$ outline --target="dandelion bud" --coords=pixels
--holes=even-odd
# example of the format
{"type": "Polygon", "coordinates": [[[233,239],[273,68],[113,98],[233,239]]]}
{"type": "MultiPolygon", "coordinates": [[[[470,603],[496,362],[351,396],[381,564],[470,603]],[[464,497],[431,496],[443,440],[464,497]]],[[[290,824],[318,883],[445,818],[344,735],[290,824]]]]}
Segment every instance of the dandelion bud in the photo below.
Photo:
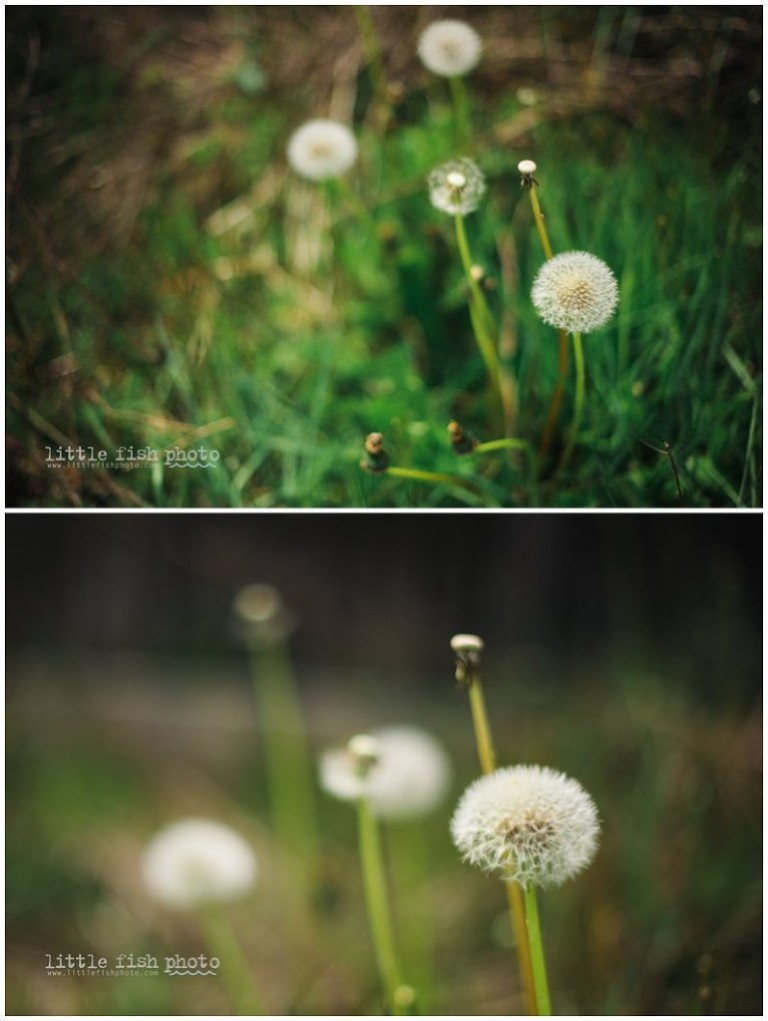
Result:
{"type": "Polygon", "coordinates": [[[168,907],[179,909],[191,909],[210,902],[231,900],[246,893],[254,883],[257,873],[256,858],[248,843],[236,832],[223,824],[205,818],[190,818],[178,821],[161,830],[147,845],[142,862],[143,880],[153,897],[168,907]]]}
{"type": "Polygon", "coordinates": [[[592,254],[576,251],[557,255],[542,266],[534,282],[531,294],[532,301],[539,315],[548,325],[575,333],[588,333],[605,324],[613,315],[619,300],[618,284],[612,270],[601,260],[592,254]]]}
{"type": "Polygon", "coordinates": [[[466,634],[456,634],[451,640],[451,647],[456,654],[456,671],[455,675],[457,683],[460,687],[470,688],[474,681],[480,664],[482,652],[484,648],[484,642],[479,636],[466,634]]]}
{"type": "Polygon", "coordinates": [[[289,162],[295,171],[301,176],[313,181],[317,181],[341,176],[350,170],[357,158],[358,146],[355,137],[348,127],[336,121],[325,119],[316,119],[307,122],[292,135],[288,143],[287,154],[289,162]]]}
{"type": "Polygon", "coordinates": [[[423,64],[432,72],[443,77],[464,76],[478,64],[482,54],[482,42],[476,31],[465,22],[455,19],[445,19],[434,22],[421,34],[418,44],[418,54],[423,64]]]}
{"type": "Polygon", "coordinates": [[[462,158],[446,162],[432,171],[428,178],[431,204],[436,208],[451,215],[465,215],[476,210],[486,190],[485,178],[479,167],[472,159],[462,158]]]}
{"type": "Polygon", "coordinates": [[[453,841],[465,861],[528,888],[558,886],[584,869],[592,860],[596,851],[599,826],[596,808],[591,798],[576,781],[557,771],[540,766],[515,766],[496,770],[472,783],[461,798],[450,823],[453,841]]]}
{"type": "Polygon", "coordinates": [[[537,168],[537,164],[531,160],[521,160],[518,164],[517,170],[524,176],[529,176],[536,172],[537,168]]]}
{"type": "Polygon", "coordinates": [[[389,465],[389,457],[383,445],[384,441],[383,433],[374,432],[367,435],[364,446],[365,455],[360,462],[360,468],[376,473],[386,471],[389,465]]]}
{"type": "Polygon", "coordinates": [[[451,421],[448,426],[448,431],[453,450],[456,454],[463,455],[470,454],[477,445],[478,439],[465,431],[461,425],[455,421],[451,421]]]}

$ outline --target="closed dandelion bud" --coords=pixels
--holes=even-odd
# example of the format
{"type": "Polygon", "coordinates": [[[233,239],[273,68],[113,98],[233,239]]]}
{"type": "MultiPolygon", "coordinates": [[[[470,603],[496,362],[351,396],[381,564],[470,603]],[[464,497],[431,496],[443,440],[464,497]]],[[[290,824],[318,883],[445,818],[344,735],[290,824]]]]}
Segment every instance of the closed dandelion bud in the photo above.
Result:
{"type": "Polygon", "coordinates": [[[473,683],[480,664],[484,643],[483,639],[478,636],[469,634],[457,634],[452,637],[450,644],[456,655],[456,683],[461,687],[469,688],[473,683]]]}
{"type": "Polygon", "coordinates": [[[280,592],[271,585],[263,583],[254,583],[244,587],[236,594],[233,604],[238,633],[253,647],[268,647],[289,637],[295,626],[295,620],[285,607],[280,592]]]}
{"type": "Polygon", "coordinates": [[[383,433],[374,432],[367,435],[364,446],[365,454],[360,463],[360,468],[376,473],[385,471],[389,466],[389,457],[383,445],[384,441],[383,433]]]}
{"type": "Polygon", "coordinates": [[[449,760],[441,745],[429,734],[418,728],[404,725],[380,728],[367,735],[357,735],[346,747],[327,750],[319,759],[320,785],[335,798],[352,801],[366,796],[376,817],[395,820],[423,815],[437,807],[447,793],[452,773],[449,760]]]}
{"type": "Polygon", "coordinates": [[[465,861],[527,888],[558,886],[584,869],[592,860],[596,852],[599,824],[596,808],[591,798],[576,781],[557,771],[544,767],[524,765],[499,769],[477,780],[468,787],[459,802],[450,824],[453,841],[465,861]]]}
{"type": "Polygon", "coordinates": [[[418,44],[418,54],[423,64],[432,72],[443,77],[454,77],[466,75],[477,66],[482,54],[482,41],[476,31],[468,24],[457,19],[445,19],[434,22],[421,34],[418,44]]]}
{"type": "Polygon", "coordinates": [[[257,873],[256,858],[250,846],[239,833],[218,822],[203,818],[187,818],[171,824],[159,832],[147,845],[142,859],[142,872],[145,885],[152,896],[165,906],[177,909],[192,909],[211,902],[232,900],[246,893],[254,884],[257,873]]]}
{"type": "Polygon", "coordinates": [[[431,204],[436,208],[451,215],[465,215],[476,210],[486,190],[485,177],[479,167],[472,159],[460,158],[442,164],[431,172],[428,178],[431,204]]]}
{"type": "Polygon", "coordinates": [[[534,282],[531,294],[533,304],[542,320],[549,325],[574,333],[588,333],[605,324],[615,312],[619,298],[618,284],[612,271],[602,260],[586,252],[568,252],[555,256],[542,266],[534,282]]]}
{"type": "Polygon", "coordinates": [[[294,170],[303,177],[313,181],[318,181],[341,176],[348,172],[357,160],[358,146],[354,135],[346,125],[332,120],[324,119],[316,119],[307,122],[292,135],[288,143],[287,154],[289,162],[294,170]]]}
{"type": "Polygon", "coordinates": [[[477,439],[472,435],[467,433],[457,421],[449,422],[448,431],[452,446],[454,452],[460,455],[470,454],[477,445],[477,439]]]}

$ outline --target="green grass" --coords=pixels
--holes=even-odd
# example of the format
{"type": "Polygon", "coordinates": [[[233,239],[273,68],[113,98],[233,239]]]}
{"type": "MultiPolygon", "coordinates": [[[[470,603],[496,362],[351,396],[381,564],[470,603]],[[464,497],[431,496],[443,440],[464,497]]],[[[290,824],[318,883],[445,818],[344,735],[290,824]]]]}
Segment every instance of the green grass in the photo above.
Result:
{"type": "MultiPolygon", "coordinates": [[[[189,129],[162,63],[163,41],[150,41],[128,100],[120,104],[115,72],[94,64],[56,83],[57,113],[73,151],[65,163],[32,165],[27,185],[35,206],[15,213],[12,233],[11,342],[8,364],[9,428],[14,438],[11,497],[19,505],[143,505],[163,507],[761,506],[761,208],[756,156],[760,125],[745,93],[737,109],[706,61],[699,86],[667,106],[632,95],[626,110],[575,78],[578,100],[568,105],[557,88],[542,89],[535,106],[522,105],[515,88],[468,79],[476,133],[470,150],[488,176],[489,195],[467,224],[472,253],[495,281],[489,299],[507,342],[520,401],[515,434],[538,448],[557,371],[557,334],[537,320],[529,300],[530,285],[543,257],[515,167],[522,156],[537,160],[540,196],[554,250],[591,250],[615,269],[622,290],[618,316],[586,339],[588,406],[568,468],[557,471],[557,455],[538,462],[533,481],[518,458],[503,454],[461,459],[451,452],[445,427],[453,417],[484,441],[496,438],[482,362],[476,350],[450,218],[430,208],[425,182],[428,170],[455,153],[448,85],[414,70],[386,133],[375,122],[364,68],[355,83],[355,126],[362,152],[345,188],[303,183],[287,168],[283,149],[291,129],[319,111],[305,87],[271,92],[269,74],[248,54],[189,129]],[[98,157],[109,161],[110,130],[146,132],[142,104],[162,106],[169,140],[156,156],[130,226],[118,231],[120,209],[70,185],[95,156],[78,141],[92,138],[98,157]],[[204,448],[221,456],[213,470],[61,471],[46,467],[44,447],[62,442],[114,451],[121,446],[204,448]],[[359,469],[364,437],[381,430],[393,464],[472,479],[478,491],[367,475],[359,469]],[[41,218],[58,226],[56,246],[48,251],[35,224],[41,218]],[[670,445],[683,490],[680,498],[665,443],[670,445]],[[60,251],[71,226],[75,243],[60,251]]],[[[592,29],[593,60],[612,62],[625,35],[608,7],[592,29]]],[[[730,37],[725,19],[701,39],[691,24],[681,44],[692,52],[730,37]]],[[[565,441],[573,400],[573,359],[554,454],[565,441]]],[[[43,158],[45,137],[23,142],[23,159],[43,158]]]]}

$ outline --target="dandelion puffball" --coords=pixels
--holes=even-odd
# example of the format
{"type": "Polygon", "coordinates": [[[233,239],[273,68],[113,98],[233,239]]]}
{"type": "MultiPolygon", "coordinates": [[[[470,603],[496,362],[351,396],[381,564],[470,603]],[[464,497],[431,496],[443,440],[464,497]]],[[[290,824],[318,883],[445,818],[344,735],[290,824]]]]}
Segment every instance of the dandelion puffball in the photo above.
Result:
{"type": "Polygon", "coordinates": [[[326,791],[339,799],[352,801],[366,796],[376,816],[392,820],[420,816],[436,808],[448,792],[452,773],[448,756],[439,743],[429,734],[417,727],[403,725],[382,728],[354,738],[347,747],[328,750],[320,757],[320,783],[326,791]],[[361,765],[361,753],[364,746],[367,761],[361,765]]]}
{"type": "Polygon", "coordinates": [[[446,77],[464,76],[478,64],[482,54],[482,42],[476,31],[465,22],[454,19],[447,19],[434,22],[421,34],[418,44],[418,54],[423,64],[435,74],[446,77]]]}
{"type": "Polygon", "coordinates": [[[428,178],[431,204],[436,208],[451,215],[465,215],[476,210],[486,190],[485,177],[476,163],[469,158],[459,158],[442,164],[431,172],[428,178]]]}
{"type": "Polygon", "coordinates": [[[348,127],[339,122],[326,119],[316,119],[308,122],[294,132],[289,141],[287,151],[289,163],[298,174],[310,180],[315,181],[341,176],[351,169],[357,159],[358,147],[355,137],[348,127]]]}
{"type": "Polygon", "coordinates": [[[599,823],[595,806],[591,798],[576,781],[552,769],[536,766],[516,766],[497,770],[477,780],[468,787],[459,802],[450,824],[453,841],[465,861],[527,887],[558,886],[588,866],[596,852],[599,823]]]}
{"type": "Polygon", "coordinates": [[[613,315],[619,300],[618,284],[612,271],[602,260],[586,252],[567,252],[556,256],[544,264],[535,278],[531,294],[533,304],[541,318],[549,325],[575,333],[588,333],[605,324],[613,315]]]}
{"type": "Polygon", "coordinates": [[[179,909],[191,909],[208,902],[231,900],[247,892],[254,883],[257,872],[256,858],[250,846],[237,832],[218,822],[202,818],[188,818],[170,824],[154,836],[146,847],[142,862],[142,875],[147,888],[154,898],[168,907],[179,909]]]}

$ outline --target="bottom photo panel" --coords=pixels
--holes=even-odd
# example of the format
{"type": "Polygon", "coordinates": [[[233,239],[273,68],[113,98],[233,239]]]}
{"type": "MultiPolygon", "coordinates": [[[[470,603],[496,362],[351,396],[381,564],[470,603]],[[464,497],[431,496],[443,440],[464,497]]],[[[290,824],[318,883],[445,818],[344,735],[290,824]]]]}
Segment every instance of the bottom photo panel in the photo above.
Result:
{"type": "Polygon", "coordinates": [[[204,1015],[760,1015],[762,1008],[762,518],[757,515],[296,514],[7,515],[7,945],[7,1013],[21,1016],[204,1015]]]}

